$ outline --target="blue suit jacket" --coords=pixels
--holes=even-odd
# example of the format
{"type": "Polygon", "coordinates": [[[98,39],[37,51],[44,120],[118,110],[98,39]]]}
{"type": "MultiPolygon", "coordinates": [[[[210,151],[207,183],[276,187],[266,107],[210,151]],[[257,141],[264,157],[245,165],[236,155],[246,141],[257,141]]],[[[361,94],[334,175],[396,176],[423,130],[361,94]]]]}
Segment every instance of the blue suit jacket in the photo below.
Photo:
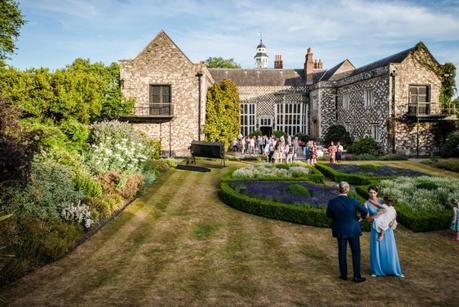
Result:
{"type": "Polygon", "coordinates": [[[332,233],[334,237],[341,238],[349,238],[356,237],[361,235],[361,229],[356,212],[359,211],[362,217],[366,217],[368,211],[360,202],[353,198],[348,197],[343,195],[341,195],[329,201],[326,212],[327,216],[333,220],[332,227],[332,233]]]}

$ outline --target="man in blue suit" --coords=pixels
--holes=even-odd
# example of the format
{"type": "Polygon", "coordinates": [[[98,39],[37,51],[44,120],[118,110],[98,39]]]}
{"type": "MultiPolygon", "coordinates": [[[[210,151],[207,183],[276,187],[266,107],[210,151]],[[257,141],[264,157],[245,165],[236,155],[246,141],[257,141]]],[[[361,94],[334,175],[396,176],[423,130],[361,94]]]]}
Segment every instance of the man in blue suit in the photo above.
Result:
{"type": "Polygon", "coordinates": [[[327,216],[333,220],[332,227],[332,231],[333,237],[336,237],[338,242],[338,250],[340,274],[340,278],[347,281],[347,266],[346,255],[347,243],[349,243],[352,253],[353,267],[354,275],[353,282],[362,282],[366,279],[361,277],[360,268],[360,243],[359,238],[361,234],[361,228],[359,223],[359,219],[357,215],[357,210],[364,219],[368,213],[367,209],[359,203],[356,199],[348,197],[347,194],[350,188],[349,184],[343,181],[339,183],[339,196],[329,201],[326,212],[327,216]]]}

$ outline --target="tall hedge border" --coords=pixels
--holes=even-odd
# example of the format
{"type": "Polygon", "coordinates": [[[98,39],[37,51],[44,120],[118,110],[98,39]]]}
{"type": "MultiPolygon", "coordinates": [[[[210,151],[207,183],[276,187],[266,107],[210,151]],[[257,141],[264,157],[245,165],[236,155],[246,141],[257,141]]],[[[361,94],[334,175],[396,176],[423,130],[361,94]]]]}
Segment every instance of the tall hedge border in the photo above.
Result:
{"type": "MultiPolygon", "coordinates": [[[[397,219],[401,224],[415,232],[423,232],[447,229],[449,228],[453,215],[452,210],[443,210],[435,212],[415,212],[409,208],[410,207],[403,203],[397,203],[396,207],[397,213],[397,219]]],[[[369,185],[365,185],[361,186],[357,186],[356,191],[361,197],[366,198],[368,194],[368,189],[369,185]]]]}

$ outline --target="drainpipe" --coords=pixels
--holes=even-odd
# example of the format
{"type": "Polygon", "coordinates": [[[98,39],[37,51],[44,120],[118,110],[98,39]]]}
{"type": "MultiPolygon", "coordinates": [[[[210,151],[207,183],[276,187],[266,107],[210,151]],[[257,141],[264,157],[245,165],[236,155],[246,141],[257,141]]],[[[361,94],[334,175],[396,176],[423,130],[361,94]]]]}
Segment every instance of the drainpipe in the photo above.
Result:
{"type": "Polygon", "coordinates": [[[198,72],[196,75],[196,77],[198,77],[199,84],[198,93],[198,141],[201,141],[201,77],[203,76],[202,72],[198,72]]]}
{"type": "Polygon", "coordinates": [[[395,78],[397,75],[397,71],[393,70],[390,75],[392,79],[392,86],[391,105],[391,135],[392,141],[391,139],[392,147],[392,155],[396,153],[395,145],[396,139],[395,131],[396,133],[395,124],[395,78]]]}

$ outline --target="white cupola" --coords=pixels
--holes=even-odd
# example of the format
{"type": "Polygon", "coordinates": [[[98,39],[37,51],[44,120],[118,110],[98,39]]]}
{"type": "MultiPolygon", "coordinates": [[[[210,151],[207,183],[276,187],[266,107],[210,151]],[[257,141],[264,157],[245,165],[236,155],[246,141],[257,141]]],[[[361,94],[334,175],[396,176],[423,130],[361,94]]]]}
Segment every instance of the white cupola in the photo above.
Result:
{"type": "Polygon", "coordinates": [[[268,64],[268,56],[266,52],[266,46],[263,44],[261,34],[260,37],[260,42],[257,47],[257,52],[254,58],[256,62],[256,67],[259,68],[267,68],[268,64]]]}

